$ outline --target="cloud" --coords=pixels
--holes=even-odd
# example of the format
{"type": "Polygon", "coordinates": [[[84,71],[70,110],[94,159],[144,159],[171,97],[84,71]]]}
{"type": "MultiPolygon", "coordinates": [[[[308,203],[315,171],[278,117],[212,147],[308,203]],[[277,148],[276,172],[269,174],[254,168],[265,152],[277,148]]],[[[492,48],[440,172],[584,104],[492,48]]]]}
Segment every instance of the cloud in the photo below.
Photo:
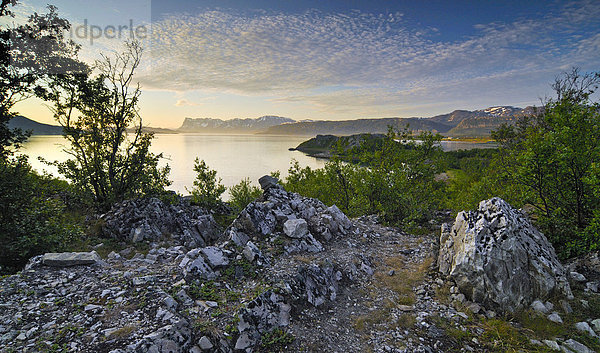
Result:
{"type": "Polygon", "coordinates": [[[180,99],[176,101],[175,106],[179,107],[188,106],[198,106],[202,104],[200,103],[190,102],[189,100],[185,99],[180,99]]]}
{"type": "Polygon", "coordinates": [[[475,35],[450,41],[435,40],[437,29],[409,26],[400,13],[386,15],[355,12],[344,14],[328,14],[317,11],[295,14],[262,12],[254,13],[239,13],[224,11],[208,11],[195,15],[179,14],[170,16],[152,24],[153,40],[149,51],[149,67],[140,77],[144,87],[184,92],[193,90],[216,91],[247,95],[271,96],[274,101],[282,103],[305,102],[325,111],[369,112],[372,106],[384,106],[392,110],[414,99],[429,99],[428,104],[434,104],[433,99],[455,99],[468,93],[499,96],[513,81],[532,86],[524,77],[540,79],[543,74],[553,76],[563,67],[574,65],[591,66],[600,64],[600,37],[597,33],[600,15],[600,4],[596,1],[583,1],[568,4],[559,10],[534,19],[519,19],[509,23],[490,23],[476,26],[475,35]],[[354,87],[337,93],[330,87],[354,87]],[[454,91],[439,93],[441,89],[454,91]]]}

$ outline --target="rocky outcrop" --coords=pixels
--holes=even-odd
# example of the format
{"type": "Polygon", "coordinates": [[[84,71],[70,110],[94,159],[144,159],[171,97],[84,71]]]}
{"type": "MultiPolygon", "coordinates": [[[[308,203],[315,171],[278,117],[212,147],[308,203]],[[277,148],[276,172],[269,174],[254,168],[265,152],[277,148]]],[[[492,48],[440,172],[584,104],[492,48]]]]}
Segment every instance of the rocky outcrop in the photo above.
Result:
{"type": "Polygon", "coordinates": [[[284,245],[285,250],[288,254],[305,251],[312,252],[319,252],[323,250],[323,242],[327,242],[335,236],[347,234],[351,229],[352,223],[335,205],[328,207],[318,200],[303,197],[298,194],[287,192],[271,177],[262,177],[260,183],[264,190],[263,197],[249,204],[226,231],[226,235],[235,245],[243,247],[251,240],[257,242],[278,237],[284,245]]]}
{"type": "Polygon", "coordinates": [[[275,328],[289,326],[291,306],[286,303],[283,296],[277,294],[269,290],[260,295],[249,303],[239,311],[237,328],[239,335],[234,347],[235,350],[245,350],[254,347],[260,342],[261,336],[275,328]]]}
{"type": "Polygon", "coordinates": [[[210,245],[219,237],[218,227],[211,214],[202,208],[191,205],[183,200],[175,204],[166,203],[157,198],[145,198],[128,200],[115,204],[109,212],[101,216],[100,221],[102,225],[102,233],[107,236],[132,242],[148,241],[152,242],[161,241],[169,238],[190,249],[210,245]]]}
{"type": "Polygon", "coordinates": [[[460,212],[452,226],[443,225],[438,260],[439,271],[455,281],[459,289],[468,299],[492,309],[507,312],[512,312],[526,308],[536,299],[544,300],[552,296],[572,296],[565,269],[557,259],[554,249],[543,234],[533,226],[527,218],[499,197],[481,202],[477,211],[460,212]]]}

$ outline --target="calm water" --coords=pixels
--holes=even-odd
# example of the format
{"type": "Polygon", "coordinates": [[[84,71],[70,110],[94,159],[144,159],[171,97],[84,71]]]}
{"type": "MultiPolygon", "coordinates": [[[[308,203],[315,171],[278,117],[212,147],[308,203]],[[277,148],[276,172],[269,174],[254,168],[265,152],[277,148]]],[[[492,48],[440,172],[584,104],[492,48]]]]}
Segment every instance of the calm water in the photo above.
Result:
{"type": "MultiPolygon", "coordinates": [[[[156,134],[150,150],[155,153],[163,153],[165,158],[161,161],[162,165],[168,164],[171,168],[170,179],[174,183],[169,188],[183,194],[187,194],[186,187],[191,188],[195,177],[193,167],[195,158],[204,159],[210,168],[216,170],[218,175],[228,187],[236,184],[245,177],[249,177],[256,186],[258,178],[273,171],[280,171],[283,178],[288,175],[291,160],[295,159],[304,167],[319,168],[324,166],[326,160],[309,157],[298,151],[288,151],[288,148],[296,146],[308,138],[304,136],[213,135],[193,134],[156,134]]],[[[55,160],[64,161],[68,156],[63,150],[66,141],[60,136],[32,136],[22,149],[22,153],[29,155],[30,162],[34,168],[40,171],[45,170],[52,174],[57,175],[57,169],[38,161],[39,156],[51,161],[55,160]]],[[[449,141],[442,141],[442,146],[445,150],[468,149],[476,147],[491,147],[467,142],[449,141]]]]}
{"type": "MultiPolygon", "coordinates": [[[[306,137],[284,136],[224,135],[179,134],[156,134],[150,150],[155,153],[162,153],[165,158],[161,161],[162,165],[168,164],[171,168],[170,178],[172,182],[171,189],[183,194],[188,194],[186,187],[191,189],[195,175],[193,168],[195,158],[204,159],[210,168],[217,171],[217,176],[223,179],[223,184],[229,187],[238,183],[245,177],[249,177],[254,184],[258,186],[258,178],[273,171],[280,171],[283,178],[288,175],[291,159],[297,160],[301,166],[309,166],[313,168],[319,168],[325,165],[325,160],[312,158],[298,151],[287,151],[291,147],[295,147],[306,139],[306,137]]],[[[24,146],[22,152],[28,155],[31,163],[36,170],[45,170],[57,176],[57,169],[36,160],[40,156],[48,160],[54,160],[65,161],[69,156],[62,150],[66,142],[61,136],[32,136],[24,146]]]]}

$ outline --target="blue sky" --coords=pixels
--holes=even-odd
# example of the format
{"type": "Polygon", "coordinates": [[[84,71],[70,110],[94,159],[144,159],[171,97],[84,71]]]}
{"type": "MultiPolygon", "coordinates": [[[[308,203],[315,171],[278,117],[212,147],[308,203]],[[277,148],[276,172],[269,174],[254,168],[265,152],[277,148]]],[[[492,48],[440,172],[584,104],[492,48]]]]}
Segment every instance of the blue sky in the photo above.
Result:
{"type": "MultiPolygon", "coordinates": [[[[75,24],[85,21],[102,25],[118,25],[130,18],[151,28],[153,36],[146,44],[144,64],[137,74],[143,90],[140,106],[145,123],[153,126],[178,127],[185,117],[235,118],[279,115],[297,119],[350,119],[370,117],[391,117],[430,116],[458,109],[481,109],[496,105],[526,106],[540,103],[540,98],[551,95],[550,84],[557,75],[573,66],[589,71],[600,71],[600,2],[592,0],[570,1],[280,1],[265,0],[149,1],[133,0],[125,6],[116,1],[99,2],[56,0],[58,10],[75,24]]],[[[121,43],[100,38],[93,46],[84,46],[82,57],[91,61],[99,51],[109,51],[118,48],[121,43]]],[[[52,120],[50,114],[35,100],[18,106],[22,113],[42,121],[52,120]]],[[[46,1],[24,1],[23,13],[41,8],[46,1]]]]}

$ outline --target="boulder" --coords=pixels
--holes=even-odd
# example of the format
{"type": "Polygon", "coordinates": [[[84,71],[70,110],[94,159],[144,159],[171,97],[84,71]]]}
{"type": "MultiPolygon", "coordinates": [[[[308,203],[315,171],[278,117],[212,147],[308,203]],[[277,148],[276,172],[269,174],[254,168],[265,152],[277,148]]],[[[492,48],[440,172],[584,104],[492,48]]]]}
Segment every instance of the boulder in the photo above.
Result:
{"type": "Polygon", "coordinates": [[[101,263],[102,261],[98,254],[94,251],[90,252],[75,252],[53,253],[47,253],[42,256],[41,261],[43,265],[58,267],[64,267],[80,265],[91,265],[101,263]]]}
{"type": "Polygon", "coordinates": [[[533,226],[527,218],[499,197],[481,202],[477,211],[462,212],[458,214],[452,228],[447,225],[442,226],[438,264],[439,271],[455,281],[460,291],[470,300],[481,304],[489,309],[512,312],[526,308],[536,299],[544,300],[555,295],[573,298],[567,278],[566,270],[557,259],[554,249],[543,234],[533,226]]]}
{"type": "Polygon", "coordinates": [[[293,238],[302,239],[308,235],[308,227],[307,222],[303,219],[289,219],[284,223],[283,228],[284,233],[289,237],[293,238]]]}
{"type": "Polygon", "coordinates": [[[264,177],[259,178],[259,183],[262,189],[266,191],[268,189],[274,187],[280,187],[278,181],[278,179],[269,175],[262,176],[264,177]]]}
{"type": "Polygon", "coordinates": [[[242,350],[255,345],[260,342],[261,335],[275,328],[289,326],[291,306],[286,303],[283,296],[268,290],[261,294],[256,298],[250,302],[243,308],[239,310],[238,315],[239,320],[237,327],[240,334],[235,344],[235,350],[242,350]]]}
{"type": "Polygon", "coordinates": [[[300,267],[296,276],[289,285],[296,297],[307,301],[314,306],[318,307],[328,301],[333,301],[337,298],[338,284],[342,279],[342,273],[329,263],[322,266],[312,264],[300,267]]]}

